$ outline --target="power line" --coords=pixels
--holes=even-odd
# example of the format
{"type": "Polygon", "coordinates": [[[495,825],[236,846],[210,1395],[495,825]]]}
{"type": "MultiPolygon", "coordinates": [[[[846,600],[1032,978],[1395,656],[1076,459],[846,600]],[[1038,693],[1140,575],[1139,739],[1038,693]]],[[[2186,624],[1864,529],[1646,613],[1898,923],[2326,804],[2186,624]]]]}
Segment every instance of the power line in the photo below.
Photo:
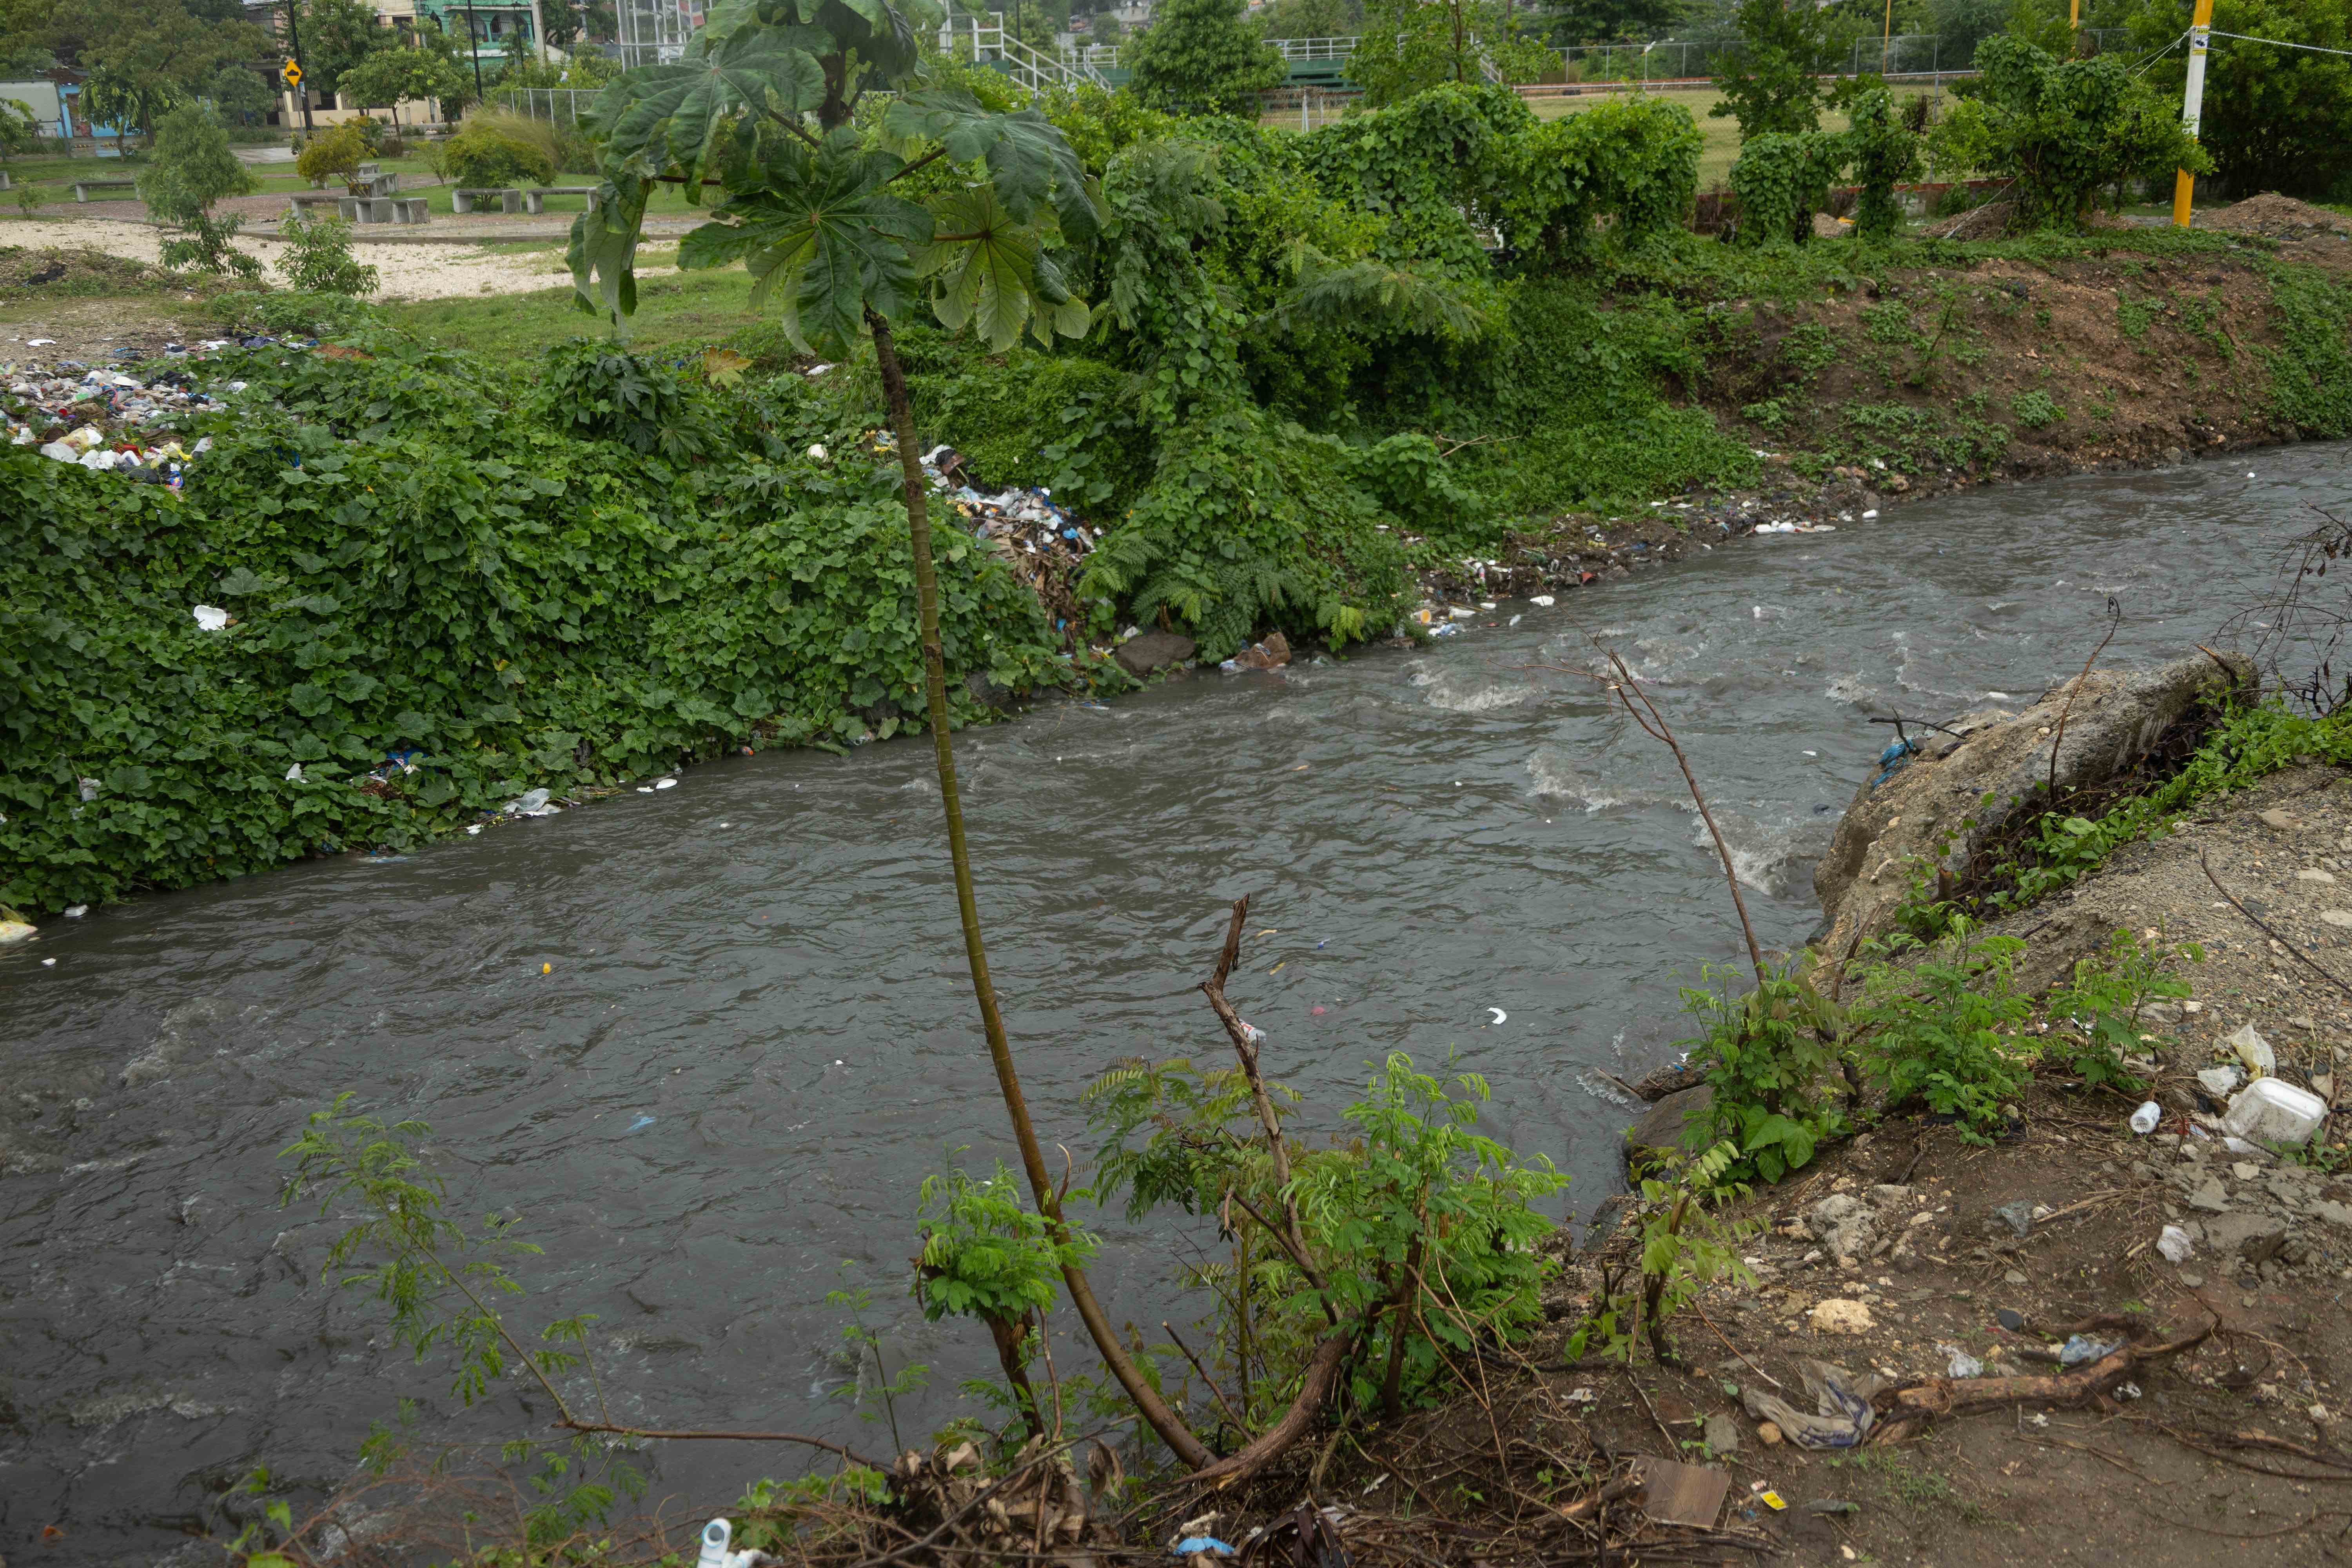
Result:
{"type": "Polygon", "coordinates": [[[2215,30],[2209,35],[2213,37],[2223,37],[2268,44],[2273,46],[2352,58],[2352,50],[2328,47],[2222,32],[2215,30]]]}

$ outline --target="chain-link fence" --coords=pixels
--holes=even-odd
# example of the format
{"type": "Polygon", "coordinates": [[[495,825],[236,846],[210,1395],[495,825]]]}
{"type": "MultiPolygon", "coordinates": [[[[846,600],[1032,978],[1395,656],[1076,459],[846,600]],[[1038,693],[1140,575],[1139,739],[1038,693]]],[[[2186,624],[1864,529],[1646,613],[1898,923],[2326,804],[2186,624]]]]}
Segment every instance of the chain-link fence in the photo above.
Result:
{"type": "Polygon", "coordinates": [[[576,126],[582,114],[597,97],[597,89],[545,89],[503,88],[492,90],[488,96],[489,101],[528,117],[576,126]]]}

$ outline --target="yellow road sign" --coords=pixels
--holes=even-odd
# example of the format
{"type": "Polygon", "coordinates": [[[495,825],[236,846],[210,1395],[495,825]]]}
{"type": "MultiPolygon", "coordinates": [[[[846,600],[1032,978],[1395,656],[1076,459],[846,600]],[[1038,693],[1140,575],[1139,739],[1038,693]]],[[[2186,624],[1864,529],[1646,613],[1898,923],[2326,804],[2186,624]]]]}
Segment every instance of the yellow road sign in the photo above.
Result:
{"type": "Polygon", "coordinates": [[[289,58],[286,60],[280,72],[281,78],[288,87],[291,88],[299,86],[303,75],[300,66],[296,61],[289,58]]]}

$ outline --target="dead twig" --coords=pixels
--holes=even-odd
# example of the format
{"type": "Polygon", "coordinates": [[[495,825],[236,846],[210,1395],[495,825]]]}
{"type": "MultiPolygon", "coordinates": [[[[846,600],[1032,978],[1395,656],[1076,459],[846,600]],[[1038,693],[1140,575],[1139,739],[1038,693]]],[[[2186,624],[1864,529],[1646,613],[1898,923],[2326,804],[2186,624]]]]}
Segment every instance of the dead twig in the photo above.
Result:
{"type": "Polygon", "coordinates": [[[1729,848],[1714,819],[1687,758],[1669,725],[1618,654],[1593,637],[1592,644],[1607,659],[1618,677],[1614,681],[1585,672],[1610,691],[1643,731],[1667,747],[1675,759],[1699,814],[1709,833],[1718,855],[1759,986],[1768,984],[1768,969],[1743,898],[1729,848]]]}
{"type": "Polygon", "coordinates": [[[1200,1360],[1169,1322],[1163,1321],[1163,1330],[1199,1374],[1238,1433],[1246,1434],[1247,1425],[1228,1400],[1221,1388],[1200,1360]]]}
{"type": "Polygon", "coordinates": [[[2208,862],[2205,852],[2201,847],[2199,854],[2200,864],[2209,880],[2228,902],[2248,920],[2282,945],[2284,950],[2348,997],[2352,997],[2352,986],[2320,965],[2298,946],[2252,913],[2221,884],[2208,862]]]}
{"type": "Polygon", "coordinates": [[[1260,1069],[1257,1044],[1263,1037],[1240,1018],[1224,995],[1224,986],[1237,959],[1250,900],[1245,897],[1234,902],[1227,934],[1212,977],[1201,985],[1234,1048],[1266,1137],[1276,1187],[1284,1205],[1288,1250],[1299,1268],[1318,1292],[1329,1325],[1337,1329],[1339,1319],[1319,1270],[1312,1264],[1290,1192],[1291,1172],[1285,1138],[1260,1069]]]}
{"type": "Polygon", "coordinates": [[[1714,1335],[1744,1364],[1774,1388],[1786,1388],[1766,1373],[1728,1340],[1706,1313],[1702,1304],[1695,1300],[1687,1303],[1714,1335]]]}

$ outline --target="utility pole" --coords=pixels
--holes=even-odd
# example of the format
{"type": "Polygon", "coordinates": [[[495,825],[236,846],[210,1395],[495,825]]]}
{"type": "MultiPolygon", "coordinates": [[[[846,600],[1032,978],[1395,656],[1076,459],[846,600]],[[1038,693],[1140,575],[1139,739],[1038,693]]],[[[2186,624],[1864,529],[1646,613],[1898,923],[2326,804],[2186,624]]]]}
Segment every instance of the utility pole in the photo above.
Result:
{"type": "MultiPolygon", "coordinates": [[[[2205,71],[2214,0],[2194,0],[2181,125],[2193,142],[2199,136],[2205,71]]],[[[2175,227],[2190,227],[2194,177],[2188,170],[2177,170],[2172,216],[2175,227]]]]}

